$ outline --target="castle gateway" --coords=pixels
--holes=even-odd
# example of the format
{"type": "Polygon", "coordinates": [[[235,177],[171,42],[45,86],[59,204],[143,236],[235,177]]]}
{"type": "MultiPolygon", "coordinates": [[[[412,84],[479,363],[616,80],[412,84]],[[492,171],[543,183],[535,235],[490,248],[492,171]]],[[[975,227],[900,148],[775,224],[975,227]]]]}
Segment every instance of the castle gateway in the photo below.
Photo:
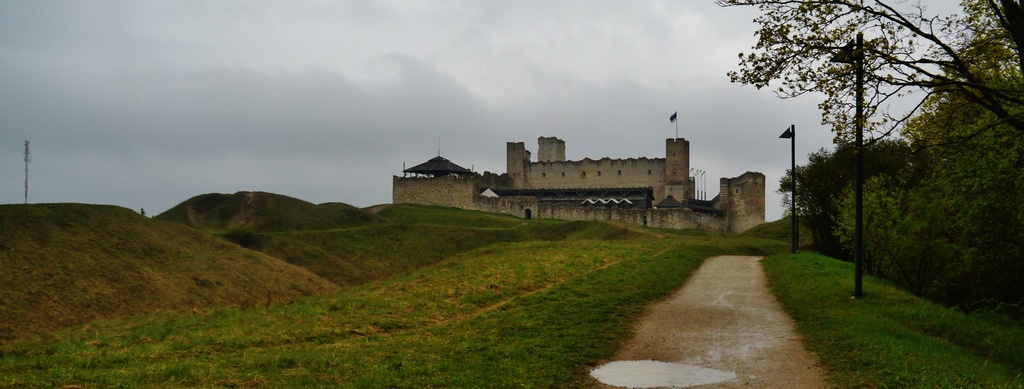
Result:
{"type": "Polygon", "coordinates": [[[682,138],[667,139],[665,158],[589,159],[568,162],[565,157],[565,141],[554,137],[539,137],[537,161],[533,161],[531,153],[522,142],[508,142],[506,146],[506,173],[498,175],[487,172],[480,175],[462,168],[439,156],[425,163],[403,171],[404,175],[393,177],[393,204],[407,203],[444,206],[509,214],[527,218],[549,218],[569,220],[615,220],[647,227],[741,232],[765,221],[765,176],[758,172],[747,172],[737,177],[720,179],[719,193],[711,200],[700,200],[695,197],[695,178],[691,174],[689,159],[689,142],[682,138]]]}

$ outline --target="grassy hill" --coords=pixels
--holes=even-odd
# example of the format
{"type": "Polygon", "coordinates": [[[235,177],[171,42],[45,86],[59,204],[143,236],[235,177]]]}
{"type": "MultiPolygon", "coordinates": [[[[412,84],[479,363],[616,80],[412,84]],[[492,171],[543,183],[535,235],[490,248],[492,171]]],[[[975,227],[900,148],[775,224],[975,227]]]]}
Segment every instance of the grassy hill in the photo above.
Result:
{"type": "Polygon", "coordinates": [[[242,229],[267,232],[276,231],[321,230],[367,225],[378,222],[379,218],[350,205],[342,203],[329,203],[318,205],[286,196],[263,192],[239,192],[232,194],[219,194],[215,193],[200,195],[187,200],[155,217],[159,220],[170,221],[213,232],[224,232],[230,229],[242,229]]]}
{"type": "MultiPolygon", "coordinates": [[[[776,221],[764,223],[744,231],[740,236],[769,239],[785,242],[791,244],[792,240],[792,222],[790,217],[786,217],[776,221]]],[[[803,248],[810,247],[813,243],[811,233],[802,223],[799,227],[799,238],[798,247],[803,248]]]]}
{"type": "Polygon", "coordinates": [[[210,231],[247,248],[260,251],[306,269],[339,285],[355,285],[404,273],[436,263],[454,254],[500,242],[517,242],[531,239],[554,240],[577,238],[598,238],[605,234],[635,234],[639,229],[604,223],[567,223],[551,221],[527,221],[513,216],[449,208],[414,205],[384,205],[362,210],[340,203],[316,205],[294,198],[262,192],[239,192],[234,194],[206,194],[188,200],[160,215],[158,219],[181,223],[210,231]]]}
{"type": "MultiPolygon", "coordinates": [[[[303,252],[316,250],[376,271],[384,278],[281,304],[243,303],[232,306],[107,318],[53,333],[41,339],[23,339],[0,345],[0,387],[598,387],[588,370],[613,354],[645,307],[679,288],[706,257],[722,254],[764,255],[788,251],[788,236],[777,240],[695,231],[655,230],[615,223],[530,220],[453,209],[402,205],[376,208],[372,223],[292,231],[249,230],[266,252],[284,253],[275,244],[291,245],[297,258],[319,262],[303,252]]],[[[1024,360],[1021,327],[983,320],[930,304],[865,276],[865,299],[850,300],[852,269],[848,264],[814,254],[772,256],[763,261],[772,289],[796,321],[808,347],[820,356],[831,383],[839,387],[1020,387],[1024,360]]],[[[0,248],[4,269],[48,269],[35,283],[60,280],[49,287],[69,289],[91,270],[109,277],[152,277],[171,265],[199,288],[216,288],[218,269],[207,263],[221,257],[245,265],[230,272],[261,266],[260,258],[294,270],[266,255],[249,251],[199,230],[146,219],[122,208],[77,205],[0,207],[0,248]],[[62,255],[89,263],[85,267],[48,258],[62,255]],[[197,253],[198,259],[180,258],[174,247],[197,253]],[[135,271],[136,261],[158,270],[135,271]]],[[[50,309],[49,300],[38,298],[40,309],[50,309]]],[[[15,278],[4,274],[4,288],[15,278]]],[[[86,283],[103,284],[93,275],[86,283]]],[[[24,293],[7,288],[3,295],[24,293]]],[[[3,319],[17,315],[0,311],[3,319]]],[[[113,294],[128,298],[134,292],[113,294]]]]}
{"type": "Polygon", "coordinates": [[[290,300],[300,296],[323,293],[337,289],[335,285],[303,269],[267,255],[245,249],[203,232],[176,224],[147,219],[128,209],[111,206],[75,204],[41,204],[37,205],[0,205],[0,302],[0,343],[10,340],[89,322],[96,319],[166,310],[210,306],[249,306],[290,300]]]}
{"type": "Polygon", "coordinates": [[[258,192],[241,192],[231,195],[210,194],[195,197],[151,220],[120,207],[76,204],[10,205],[0,207],[0,266],[9,270],[0,274],[0,290],[5,298],[0,303],[0,317],[14,318],[0,323],[0,343],[104,318],[174,309],[215,306],[245,306],[290,300],[299,296],[322,293],[341,285],[355,285],[402,274],[437,263],[459,253],[501,242],[519,242],[534,239],[555,240],[630,234],[628,227],[603,223],[564,223],[546,220],[529,223],[515,217],[447,208],[405,205],[381,206],[372,213],[341,203],[315,205],[290,197],[258,192]],[[225,238],[257,251],[247,250],[220,238],[225,238]]]}

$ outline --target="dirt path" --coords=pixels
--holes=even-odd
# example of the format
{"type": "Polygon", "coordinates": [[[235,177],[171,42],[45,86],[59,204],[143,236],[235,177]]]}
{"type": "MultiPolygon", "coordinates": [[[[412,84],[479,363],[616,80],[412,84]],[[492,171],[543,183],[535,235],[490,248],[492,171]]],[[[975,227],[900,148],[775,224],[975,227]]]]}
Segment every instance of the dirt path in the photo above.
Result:
{"type": "Polygon", "coordinates": [[[759,257],[737,256],[721,256],[707,259],[682,289],[667,299],[651,306],[634,331],[634,337],[607,363],[591,372],[603,388],[626,387],[640,388],[669,387],[731,388],[738,387],[781,388],[818,388],[826,386],[815,360],[803,349],[793,323],[767,288],[759,257]]]}

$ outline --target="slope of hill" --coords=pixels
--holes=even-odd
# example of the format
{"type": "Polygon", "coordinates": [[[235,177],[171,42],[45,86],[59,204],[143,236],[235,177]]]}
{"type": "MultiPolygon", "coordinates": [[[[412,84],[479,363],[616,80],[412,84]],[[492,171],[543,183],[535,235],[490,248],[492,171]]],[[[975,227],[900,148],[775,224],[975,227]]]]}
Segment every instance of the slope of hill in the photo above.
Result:
{"type": "Polygon", "coordinates": [[[147,219],[128,209],[111,206],[75,204],[41,204],[37,205],[0,205],[0,308],[0,343],[106,317],[129,315],[168,309],[183,309],[205,306],[250,305],[289,300],[301,296],[324,293],[336,289],[335,285],[301,268],[264,254],[245,249],[203,232],[176,224],[147,219]]]}
{"type": "Polygon", "coordinates": [[[349,205],[341,203],[329,203],[318,205],[286,196],[263,192],[238,192],[233,194],[223,194],[213,193],[196,196],[187,200],[155,217],[156,219],[180,223],[209,231],[224,231],[234,228],[242,228],[258,231],[283,231],[316,230],[343,228],[367,225],[379,222],[380,218],[349,205]]]}
{"type": "MultiPolygon", "coordinates": [[[[792,243],[792,222],[789,216],[778,220],[761,224],[751,228],[740,234],[741,236],[776,240],[788,243],[792,243]]],[[[811,232],[802,223],[799,227],[799,240],[798,244],[800,248],[805,248],[810,247],[813,243],[811,232]]]]}

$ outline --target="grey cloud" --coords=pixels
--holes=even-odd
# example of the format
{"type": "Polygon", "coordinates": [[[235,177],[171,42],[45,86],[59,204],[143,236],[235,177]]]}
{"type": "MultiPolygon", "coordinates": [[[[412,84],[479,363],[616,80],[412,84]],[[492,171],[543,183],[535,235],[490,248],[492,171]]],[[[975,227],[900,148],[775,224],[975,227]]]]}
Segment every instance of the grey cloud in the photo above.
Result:
{"type": "Polygon", "coordinates": [[[718,8],[711,2],[470,2],[408,3],[352,1],[305,2],[30,2],[6,3],[0,9],[0,145],[0,203],[21,203],[23,178],[22,141],[32,140],[31,200],[109,203],[158,212],[200,193],[265,190],[316,202],[339,201],[365,206],[391,201],[391,176],[436,155],[440,136],[441,154],[461,165],[497,172],[505,171],[504,142],[518,140],[535,149],[537,136],[557,136],[567,141],[568,158],[662,157],[665,139],[675,135],[667,116],[679,110],[679,135],[691,140],[692,164],[716,178],[756,170],[769,176],[769,220],[782,214],[774,191],[779,176],[789,167],[788,145],[776,137],[788,124],[798,124],[800,156],[831,143],[831,135],[820,125],[814,97],[781,102],[769,93],[728,83],[725,72],[735,66],[735,55],[753,44],[752,10],[718,8]]]}

